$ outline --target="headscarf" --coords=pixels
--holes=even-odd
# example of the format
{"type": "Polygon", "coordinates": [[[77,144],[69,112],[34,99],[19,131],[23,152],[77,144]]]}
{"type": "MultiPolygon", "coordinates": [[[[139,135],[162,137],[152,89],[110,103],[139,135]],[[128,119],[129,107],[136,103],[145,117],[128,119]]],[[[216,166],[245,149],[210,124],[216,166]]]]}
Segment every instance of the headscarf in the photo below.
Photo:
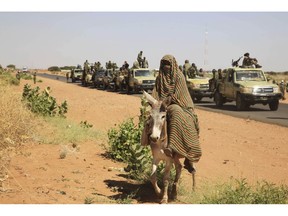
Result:
{"type": "Polygon", "coordinates": [[[177,62],[174,56],[170,55],[166,55],[161,59],[160,63],[159,74],[157,77],[154,89],[153,88],[152,96],[158,100],[162,100],[169,96],[171,96],[172,100],[172,103],[177,104],[183,108],[189,109],[194,109],[194,105],[190,95],[187,87],[185,78],[183,74],[180,70],[178,66],[177,62]],[[165,74],[163,67],[164,66],[163,61],[169,61],[171,66],[171,69],[169,73],[165,74]]]}

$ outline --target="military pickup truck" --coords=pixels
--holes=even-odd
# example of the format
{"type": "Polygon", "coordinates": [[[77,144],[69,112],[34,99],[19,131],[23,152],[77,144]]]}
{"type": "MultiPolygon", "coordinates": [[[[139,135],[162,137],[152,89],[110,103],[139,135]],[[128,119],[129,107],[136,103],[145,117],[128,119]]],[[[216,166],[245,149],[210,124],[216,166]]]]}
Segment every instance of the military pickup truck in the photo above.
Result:
{"type": "Polygon", "coordinates": [[[186,75],[186,83],[190,94],[193,101],[196,102],[200,102],[204,97],[208,97],[212,98],[213,97],[213,93],[209,90],[209,78],[206,77],[196,76],[193,78],[187,76],[189,75],[186,75]]]}
{"type": "Polygon", "coordinates": [[[83,70],[84,69],[76,69],[78,68],[71,70],[70,77],[71,78],[73,83],[77,82],[75,81],[80,81],[82,80],[83,70]]]}
{"type": "Polygon", "coordinates": [[[154,87],[156,78],[153,71],[147,68],[135,68],[130,70],[130,75],[127,79],[126,77],[126,85],[127,93],[133,92],[138,93],[139,91],[146,90],[144,91],[152,90],[154,87]]]}
{"type": "Polygon", "coordinates": [[[260,104],[266,105],[268,104],[271,111],[275,111],[278,109],[279,101],[281,98],[281,93],[279,87],[275,84],[270,83],[268,82],[264,73],[260,68],[246,68],[234,67],[223,70],[225,71],[225,76],[221,80],[217,80],[216,84],[216,88],[214,92],[214,100],[217,107],[221,107],[224,103],[229,102],[236,101],[236,109],[240,111],[248,109],[251,105],[260,104]]]}

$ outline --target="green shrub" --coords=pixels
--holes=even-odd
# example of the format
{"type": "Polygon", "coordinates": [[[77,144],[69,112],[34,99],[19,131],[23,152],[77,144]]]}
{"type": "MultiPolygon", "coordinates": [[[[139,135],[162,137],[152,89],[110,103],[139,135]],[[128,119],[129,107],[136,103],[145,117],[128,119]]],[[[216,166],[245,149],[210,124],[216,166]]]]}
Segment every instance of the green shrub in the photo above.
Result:
{"type": "Polygon", "coordinates": [[[65,101],[60,105],[58,105],[55,98],[50,95],[50,87],[48,87],[43,91],[41,93],[39,92],[40,88],[38,86],[33,89],[32,89],[30,85],[26,84],[24,87],[22,95],[23,99],[27,104],[28,108],[34,113],[39,114],[45,116],[57,116],[64,117],[68,110],[68,105],[66,101],[65,101]]]}
{"type": "Polygon", "coordinates": [[[117,128],[113,128],[108,131],[109,154],[113,159],[127,163],[127,167],[124,169],[129,173],[129,177],[140,180],[147,179],[149,172],[151,168],[151,151],[149,147],[144,147],[140,145],[141,134],[143,129],[144,122],[148,113],[147,110],[147,105],[142,97],[142,106],[140,109],[140,114],[139,121],[138,125],[134,125],[133,118],[130,118],[121,123],[117,128]]]}
{"type": "MultiPolygon", "coordinates": [[[[130,118],[119,125],[118,128],[113,128],[108,131],[108,140],[109,148],[108,152],[111,157],[112,158],[118,161],[124,162],[128,165],[125,169],[129,174],[130,178],[136,179],[142,181],[147,181],[151,173],[152,160],[152,156],[150,147],[144,147],[140,145],[141,136],[143,129],[145,121],[149,113],[147,110],[148,105],[145,99],[142,97],[140,112],[139,121],[138,125],[135,125],[132,118],[130,118]]],[[[158,173],[157,178],[161,181],[163,177],[164,166],[161,162],[158,167],[158,173]]],[[[175,175],[175,170],[173,167],[171,175],[171,180],[173,180],[175,175]]]]}
{"type": "Polygon", "coordinates": [[[288,204],[288,186],[280,185],[282,186],[276,186],[275,184],[269,183],[265,181],[261,182],[257,182],[255,186],[248,185],[245,179],[239,179],[241,180],[234,179],[231,183],[219,185],[215,187],[212,193],[204,196],[200,203],[209,204],[288,204]]]}
{"type": "Polygon", "coordinates": [[[115,160],[127,163],[126,171],[129,172],[131,178],[137,179],[139,180],[147,177],[147,168],[151,169],[151,157],[150,148],[144,147],[140,145],[140,141],[142,129],[143,128],[135,126],[132,117],[119,125],[119,129],[113,128],[108,131],[109,147],[109,155],[115,160]]]}
{"type": "Polygon", "coordinates": [[[25,73],[20,73],[20,79],[28,80],[32,80],[32,78],[31,74],[25,73]]]}
{"type": "Polygon", "coordinates": [[[61,71],[61,69],[57,66],[52,66],[48,68],[48,71],[61,71]]]}
{"type": "Polygon", "coordinates": [[[19,83],[20,83],[18,79],[9,72],[8,71],[0,70],[0,79],[2,84],[7,85],[19,85],[19,83]]]}

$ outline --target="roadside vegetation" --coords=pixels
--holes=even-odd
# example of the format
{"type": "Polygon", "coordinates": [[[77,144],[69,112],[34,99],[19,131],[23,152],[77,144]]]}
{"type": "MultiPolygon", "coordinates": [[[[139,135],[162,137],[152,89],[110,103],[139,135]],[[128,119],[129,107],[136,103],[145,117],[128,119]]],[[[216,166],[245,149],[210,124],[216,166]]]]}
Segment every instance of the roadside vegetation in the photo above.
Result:
{"type": "Polygon", "coordinates": [[[18,152],[21,148],[30,143],[57,144],[62,144],[62,150],[59,157],[66,158],[62,155],[69,153],[70,146],[76,151],[80,143],[89,140],[98,140],[103,138],[100,133],[91,129],[94,126],[90,124],[85,120],[78,123],[68,121],[65,117],[65,115],[68,111],[68,105],[66,101],[58,104],[55,98],[51,95],[51,89],[45,89],[41,92],[38,86],[32,89],[30,85],[25,85],[24,87],[22,96],[14,92],[13,85],[19,85],[19,80],[15,78],[12,73],[1,70],[0,73],[0,156],[0,190],[2,182],[7,178],[7,173],[10,161],[10,157],[18,152]]]}

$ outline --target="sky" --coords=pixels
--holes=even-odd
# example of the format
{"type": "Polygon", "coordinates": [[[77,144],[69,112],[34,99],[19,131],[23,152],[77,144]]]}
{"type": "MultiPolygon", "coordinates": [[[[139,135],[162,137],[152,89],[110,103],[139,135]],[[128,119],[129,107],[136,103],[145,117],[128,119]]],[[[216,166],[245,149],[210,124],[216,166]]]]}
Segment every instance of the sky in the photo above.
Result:
{"type": "MultiPolygon", "coordinates": [[[[91,63],[98,61],[103,65],[110,60],[121,67],[125,60],[132,66],[137,57],[139,51],[143,51],[143,56],[148,60],[150,68],[159,68],[160,59],[166,54],[174,55],[179,65],[183,65],[186,59],[205,70],[209,70],[230,67],[233,58],[235,60],[248,51],[251,57],[255,57],[265,71],[288,71],[287,51],[288,47],[288,13],[281,7],[275,11],[269,10],[269,4],[264,11],[253,10],[249,11],[242,10],[238,11],[232,8],[204,10],[191,10],[192,6],[173,9],[172,5],[166,10],[160,10],[162,5],[154,6],[155,10],[149,10],[144,5],[144,10],[123,7],[116,10],[114,5],[110,11],[107,4],[100,10],[87,6],[83,10],[82,6],[76,7],[71,7],[64,11],[66,4],[55,7],[45,7],[38,4],[30,7],[25,4],[20,7],[14,7],[11,2],[0,10],[0,64],[5,67],[9,64],[14,64],[18,68],[26,67],[31,68],[45,69],[52,66],[75,66],[79,64],[83,65],[85,60],[91,63]]],[[[179,5],[188,1],[178,0],[179,5]]]]}

